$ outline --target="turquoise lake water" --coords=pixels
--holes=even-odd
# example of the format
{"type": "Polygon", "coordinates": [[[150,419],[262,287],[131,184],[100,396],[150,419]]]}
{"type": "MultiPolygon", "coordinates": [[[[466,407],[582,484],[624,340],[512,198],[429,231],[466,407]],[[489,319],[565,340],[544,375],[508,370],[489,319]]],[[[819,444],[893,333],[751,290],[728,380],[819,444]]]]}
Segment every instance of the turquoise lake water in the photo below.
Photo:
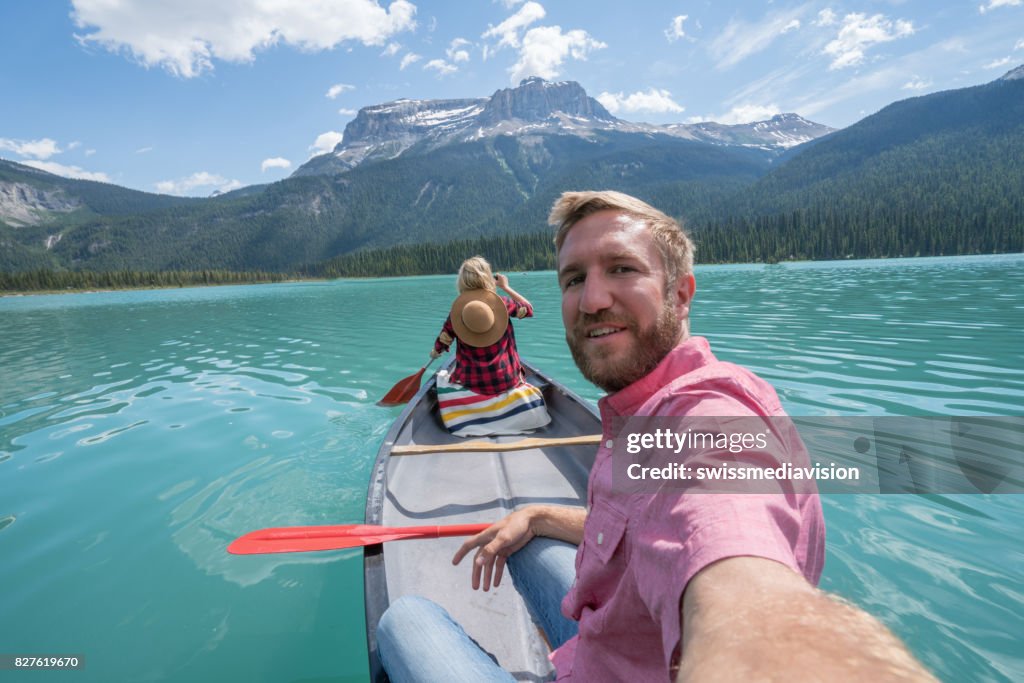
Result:
{"type": "MultiPolygon", "coordinates": [[[[0,301],[0,654],[81,654],[87,663],[80,672],[18,674],[0,671],[0,680],[121,681],[362,681],[366,674],[360,550],[236,558],[224,548],[236,535],[266,526],[361,522],[369,469],[383,436],[399,411],[374,405],[393,383],[423,365],[454,293],[454,276],[16,297],[0,301]]],[[[1024,415],[1024,255],[698,268],[692,330],[709,338],[718,357],[748,366],[774,384],[788,410],[795,415],[1024,415]]],[[[1024,495],[837,495],[824,498],[829,547],[822,585],[871,611],[888,625],[945,681],[1021,681],[1024,672],[1024,495]]],[[[515,323],[522,354],[592,401],[601,395],[578,375],[565,346],[553,273],[510,274],[511,284],[536,305],[536,318],[515,323]]]]}

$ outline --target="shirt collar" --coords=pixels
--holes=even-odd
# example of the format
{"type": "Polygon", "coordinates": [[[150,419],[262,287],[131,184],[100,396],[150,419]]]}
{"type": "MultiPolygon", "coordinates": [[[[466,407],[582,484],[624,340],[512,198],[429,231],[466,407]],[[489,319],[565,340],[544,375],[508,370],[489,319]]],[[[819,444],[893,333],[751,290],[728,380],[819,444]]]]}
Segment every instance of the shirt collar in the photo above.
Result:
{"type": "Polygon", "coordinates": [[[632,416],[644,403],[665,386],[679,377],[715,361],[708,342],[705,338],[698,336],[690,336],[669,352],[650,373],[619,391],[601,398],[598,403],[603,423],[608,424],[608,418],[622,416],[632,416]]]}

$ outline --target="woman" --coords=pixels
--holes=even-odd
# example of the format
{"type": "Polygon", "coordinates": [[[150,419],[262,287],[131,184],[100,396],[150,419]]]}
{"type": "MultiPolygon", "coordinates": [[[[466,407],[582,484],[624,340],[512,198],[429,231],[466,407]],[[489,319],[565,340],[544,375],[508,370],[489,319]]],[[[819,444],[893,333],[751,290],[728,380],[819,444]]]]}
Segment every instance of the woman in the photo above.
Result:
{"type": "Polygon", "coordinates": [[[490,264],[483,257],[475,256],[463,262],[457,278],[458,295],[431,352],[431,357],[435,358],[447,351],[456,339],[456,362],[449,376],[439,375],[437,384],[442,417],[452,433],[463,435],[518,433],[542,426],[550,421],[539,390],[525,382],[510,317],[524,318],[533,316],[533,307],[527,299],[511,288],[505,274],[493,275],[490,264]],[[508,296],[498,296],[497,287],[501,288],[508,296]]]}

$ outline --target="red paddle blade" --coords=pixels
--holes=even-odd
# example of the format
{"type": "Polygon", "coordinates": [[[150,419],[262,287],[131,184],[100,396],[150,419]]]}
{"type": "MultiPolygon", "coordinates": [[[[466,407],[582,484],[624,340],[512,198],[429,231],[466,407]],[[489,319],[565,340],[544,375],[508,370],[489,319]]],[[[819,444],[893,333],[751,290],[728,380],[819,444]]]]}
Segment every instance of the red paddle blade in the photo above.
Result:
{"type": "Polygon", "coordinates": [[[422,377],[426,368],[426,366],[416,373],[399,381],[377,404],[381,406],[393,406],[407,403],[416,394],[420,387],[422,377]]]}
{"type": "Polygon", "coordinates": [[[332,550],[367,546],[395,540],[433,538],[476,534],[489,527],[490,523],[477,524],[415,527],[387,527],[372,525],[346,525],[268,528],[247,533],[231,543],[227,549],[230,554],[260,554],[332,550]]]}

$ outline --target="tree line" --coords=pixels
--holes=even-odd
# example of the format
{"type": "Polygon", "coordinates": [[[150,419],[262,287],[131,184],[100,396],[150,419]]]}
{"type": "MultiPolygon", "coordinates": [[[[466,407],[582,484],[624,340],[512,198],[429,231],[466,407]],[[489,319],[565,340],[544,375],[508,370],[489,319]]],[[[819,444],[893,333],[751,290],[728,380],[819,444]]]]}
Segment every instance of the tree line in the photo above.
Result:
{"type": "Polygon", "coordinates": [[[224,270],[176,271],[133,271],[127,270],[103,272],[91,271],[58,271],[39,269],[25,272],[0,272],[0,291],[20,292],[107,289],[154,288],[230,284],[242,284],[280,282],[289,278],[288,274],[259,271],[239,272],[224,270]]]}

